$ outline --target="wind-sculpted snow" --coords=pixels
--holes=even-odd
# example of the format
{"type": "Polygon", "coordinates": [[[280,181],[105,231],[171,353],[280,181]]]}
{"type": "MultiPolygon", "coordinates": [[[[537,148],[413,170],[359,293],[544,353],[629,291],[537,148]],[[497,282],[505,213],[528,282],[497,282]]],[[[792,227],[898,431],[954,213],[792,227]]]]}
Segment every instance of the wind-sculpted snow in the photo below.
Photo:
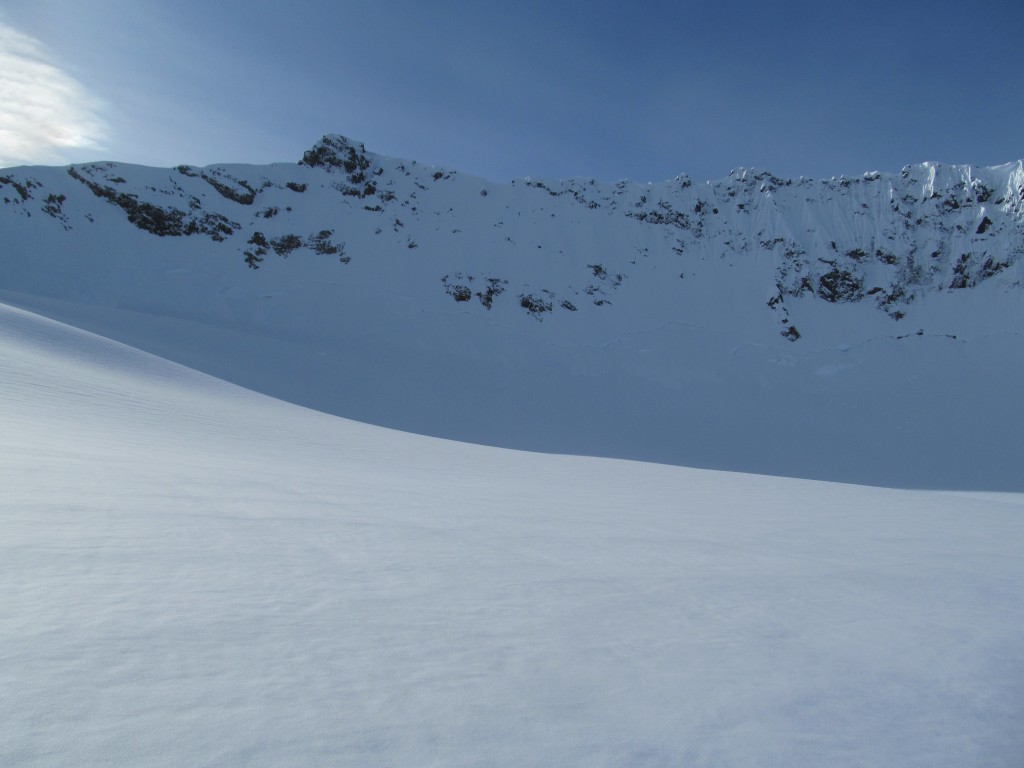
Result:
{"type": "Polygon", "coordinates": [[[296,164],[158,169],[114,163],[11,169],[0,174],[0,289],[9,301],[47,311],[220,376],[316,408],[404,429],[495,444],[884,484],[938,487],[1024,488],[1024,472],[1009,458],[1024,408],[1011,394],[1021,377],[1024,177],[1021,162],[983,169],[927,163],[853,179],[782,179],[764,171],[739,169],[719,182],[697,183],[685,177],[654,184],[526,179],[503,184],[377,155],[343,136],[325,136],[296,164]]]}
{"type": "Polygon", "coordinates": [[[60,323],[0,304],[0,764],[7,766],[167,766],[630,766],[637,765],[933,768],[1017,765],[1023,750],[1024,647],[1024,496],[898,491],[598,459],[513,452],[392,432],[281,403],[60,323]]]}

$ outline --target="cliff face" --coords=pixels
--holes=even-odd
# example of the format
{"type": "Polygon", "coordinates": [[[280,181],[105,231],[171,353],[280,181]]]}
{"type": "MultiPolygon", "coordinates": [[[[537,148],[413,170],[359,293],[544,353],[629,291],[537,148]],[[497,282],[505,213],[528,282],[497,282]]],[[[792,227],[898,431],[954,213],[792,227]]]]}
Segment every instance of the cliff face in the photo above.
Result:
{"type": "Polygon", "coordinates": [[[696,183],[685,177],[655,184],[527,179],[501,184],[369,153],[361,143],[327,135],[294,164],[158,169],[107,162],[59,168],[16,168],[0,172],[0,287],[6,299],[50,311],[233,380],[342,415],[446,436],[546,450],[563,450],[843,479],[916,484],[876,469],[903,461],[932,476],[936,461],[906,457],[927,441],[984,443],[1012,438],[999,427],[1019,409],[1010,395],[1024,322],[1020,309],[1024,244],[1024,169],[1020,162],[984,169],[926,163],[852,179],[792,180],[741,168],[719,182],[696,183]],[[879,448],[898,432],[909,448],[879,448]],[[812,436],[824,424],[831,438],[812,436]]]}

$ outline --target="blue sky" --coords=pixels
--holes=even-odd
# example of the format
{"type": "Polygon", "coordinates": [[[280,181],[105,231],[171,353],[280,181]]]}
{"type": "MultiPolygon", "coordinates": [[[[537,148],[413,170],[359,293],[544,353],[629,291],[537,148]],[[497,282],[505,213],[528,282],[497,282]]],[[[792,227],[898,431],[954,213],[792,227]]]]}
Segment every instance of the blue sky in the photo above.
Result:
{"type": "Polygon", "coordinates": [[[667,2],[378,2],[222,0],[0,0],[0,164],[115,159],[155,165],[293,161],[324,132],[342,133],[365,142],[370,150],[503,180],[526,175],[655,181],[686,173],[699,180],[721,178],[737,166],[766,168],[784,176],[854,175],[926,160],[986,165],[1024,158],[1024,90],[1019,39],[1024,26],[1024,6],[1018,2],[667,2]]]}

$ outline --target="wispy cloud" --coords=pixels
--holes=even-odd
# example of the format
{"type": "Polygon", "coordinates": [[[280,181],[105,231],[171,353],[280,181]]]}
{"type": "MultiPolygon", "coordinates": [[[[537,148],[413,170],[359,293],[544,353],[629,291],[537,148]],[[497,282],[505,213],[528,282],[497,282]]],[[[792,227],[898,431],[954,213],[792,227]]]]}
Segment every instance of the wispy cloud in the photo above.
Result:
{"type": "Polygon", "coordinates": [[[22,164],[59,164],[80,158],[83,150],[102,151],[108,129],[102,115],[103,104],[80,84],[52,62],[52,57],[40,42],[9,27],[0,22],[0,167],[22,164]]]}

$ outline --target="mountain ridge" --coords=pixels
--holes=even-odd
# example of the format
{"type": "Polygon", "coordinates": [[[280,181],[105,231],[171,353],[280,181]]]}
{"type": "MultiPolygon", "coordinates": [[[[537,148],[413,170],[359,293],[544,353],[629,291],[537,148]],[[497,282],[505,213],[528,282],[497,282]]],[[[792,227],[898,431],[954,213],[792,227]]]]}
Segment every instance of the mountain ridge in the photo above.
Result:
{"type": "MultiPolygon", "coordinates": [[[[655,184],[602,185],[594,180],[545,181],[530,176],[503,186],[466,176],[464,185],[478,185],[482,199],[499,188],[527,190],[518,198],[535,213],[546,210],[536,195],[568,201],[569,216],[590,212],[587,221],[559,221],[560,226],[588,226],[604,212],[650,226],[657,234],[644,233],[611,274],[603,263],[586,263],[570,284],[531,289],[527,281],[510,288],[504,276],[480,276],[461,270],[439,276],[445,293],[458,303],[475,299],[487,310],[501,294],[514,291],[521,308],[538,320],[557,308],[575,312],[582,303],[606,307],[628,271],[657,248],[663,261],[674,253],[682,280],[695,260],[770,256],[777,263],[765,299],[789,341],[801,338],[799,327],[789,321],[787,300],[809,295],[833,303],[869,301],[898,321],[921,293],[968,288],[988,280],[1017,265],[1024,247],[1024,165],[1020,161],[983,169],[927,163],[904,167],[897,175],[869,172],[856,179],[783,179],[765,171],[738,168],[723,180],[696,185],[686,176],[655,184]]],[[[214,242],[230,241],[250,268],[259,269],[270,252],[280,258],[302,249],[349,263],[353,257],[338,240],[336,213],[308,231],[284,231],[269,220],[280,215],[281,206],[256,204],[269,189],[304,194],[310,187],[310,174],[276,184],[265,176],[252,184],[244,175],[259,174],[259,166],[176,166],[161,186],[150,184],[133,189],[126,178],[145,167],[96,163],[67,166],[67,175],[97,197],[120,209],[130,224],[157,236],[207,236],[214,242]],[[218,197],[204,200],[209,189],[218,197]]],[[[319,187],[350,199],[350,219],[377,218],[374,235],[386,234],[377,248],[420,248],[400,214],[423,219],[423,200],[437,196],[436,184],[450,181],[459,172],[417,166],[413,161],[393,160],[366,152],[363,143],[328,134],[303,155],[299,168],[322,171],[319,187]]],[[[46,192],[41,181],[24,173],[21,179],[7,171],[0,179],[4,208],[30,213],[31,201],[67,229],[75,229],[70,213],[75,206],[66,191],[46,192]]],[[[512,235],[481,237],[472,246],[521,252],[512,235]]],[[[496,229],[510,229],[500,205],[474,205],[468,215],[486,211],[496,229]]],[[[441,205],[428,212],[439,217],[441,205]]],[[[1011,283],[1020,284],[1017,269],[1011,283]]]]}
{"type": "Polygon", "coordinates": [[[367,152],[362,143],[328,134],[293,164],[156,168],[109,163],[0,171],[1,290],[9,302],[43,310],[244,385],[326,411],[401,429],[491,444],[881,484],[1015,489],[1012,427],[1024,418],[1012,395],[1024,329],[1020,308],[1024,243],[1024,167],[1020,161],[982,169],[926,163],[853,179],[783,179],[764,171],[739,169],[718,182],[695,183],[686,176],[654,184],[525,178],[504,184],[367,152]]]}

